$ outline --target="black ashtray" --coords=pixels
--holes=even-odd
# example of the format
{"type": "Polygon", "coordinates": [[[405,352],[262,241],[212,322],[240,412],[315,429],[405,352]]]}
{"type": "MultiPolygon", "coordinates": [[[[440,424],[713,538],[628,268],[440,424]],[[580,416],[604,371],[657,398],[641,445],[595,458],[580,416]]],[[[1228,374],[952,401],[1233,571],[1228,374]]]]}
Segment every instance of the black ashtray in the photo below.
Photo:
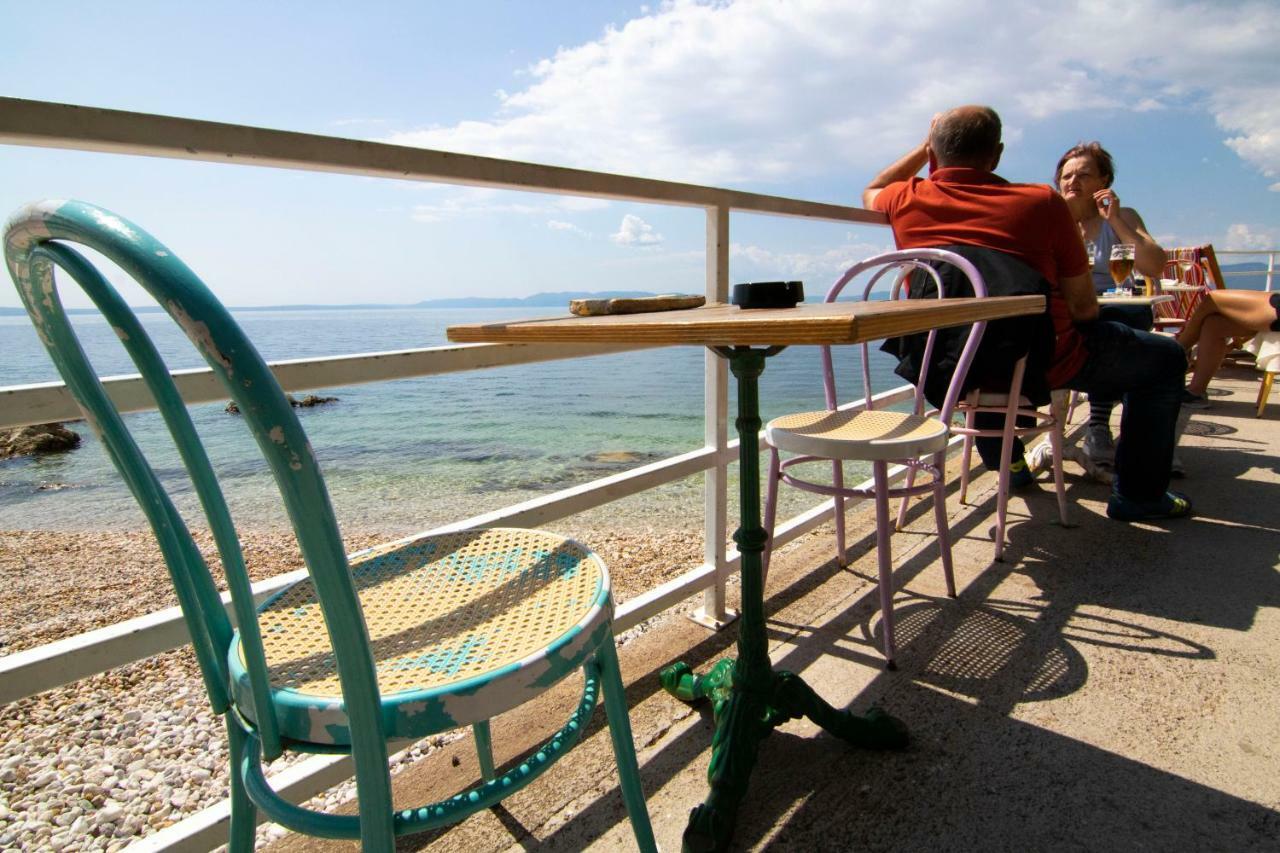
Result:
{"type": "Polygon", "coordinates": [[[803,286],[801,281],[771,281],[734,284],[732,288],[730,303],[744,309],[767,308],[791,308],[803,301],[803,286]]]}

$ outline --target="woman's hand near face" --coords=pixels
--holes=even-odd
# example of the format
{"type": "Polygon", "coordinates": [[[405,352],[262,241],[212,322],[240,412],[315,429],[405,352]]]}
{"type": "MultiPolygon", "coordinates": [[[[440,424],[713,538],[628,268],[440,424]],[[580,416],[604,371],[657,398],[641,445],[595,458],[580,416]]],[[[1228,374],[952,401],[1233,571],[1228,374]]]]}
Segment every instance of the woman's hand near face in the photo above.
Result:
{"type": "Polygon", "coordinates": [[[1119,202],[1118,197],[1111,188],[1104,188],[1097,191],[1093,194],[1094,202],[1101,217],[1113,225],[1121,218],[1117,215],[1119,208],[1119,202]]]}

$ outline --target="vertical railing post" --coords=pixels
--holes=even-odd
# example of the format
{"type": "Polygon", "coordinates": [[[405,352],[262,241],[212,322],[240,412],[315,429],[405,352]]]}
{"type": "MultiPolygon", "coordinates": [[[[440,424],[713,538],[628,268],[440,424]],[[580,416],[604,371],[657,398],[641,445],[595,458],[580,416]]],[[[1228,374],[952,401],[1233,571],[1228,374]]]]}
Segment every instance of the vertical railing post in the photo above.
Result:
{"type": "Polygon", "coordinates": [[[1269,292],[1273,291],[1273,280],[1275,268],[1275,260],[1277,252],[1273,251],[1268,253],[1268,266],[1265,290],[1269,292]]]}
{"type": "MultiPolygon", "coordinates": [[[[704,593],[704,603],[691,617],[701,624],[718,629],[732,621],[738,614],[725,608],[726,574],[728,441],[727,418],[727,362],[708,349],[704,356],[704,445],[716,449],[716,463],[704,473],[704,561],[715,568],[715,581],[704,593]]],[[[728,302],[729,207],[722,205],[706,207],[706,297],[709,302],[728,302]]]]}

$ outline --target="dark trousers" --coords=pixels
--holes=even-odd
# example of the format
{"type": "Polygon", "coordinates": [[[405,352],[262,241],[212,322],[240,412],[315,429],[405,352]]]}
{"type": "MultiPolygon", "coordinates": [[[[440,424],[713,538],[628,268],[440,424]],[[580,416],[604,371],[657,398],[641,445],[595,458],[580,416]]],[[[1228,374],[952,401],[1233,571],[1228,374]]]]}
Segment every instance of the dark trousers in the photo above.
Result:
{"type": "MultiPolygon", "coordinates": [[[[1134,329],[1149,332],[1153,327],[1153,312],[1150,307],[1142,305],[1135,306],[1116,304],[1100,305],[1098,320],[1117,322],[1134,329]]],[[[1119,398],[1089,395],[1090,415],[1089,423],[1091,428],[1105,429],[1109,436],[1109,425],[1110,415],[1119,398]]]]}
{"type": "MultiPolygon", "coordinates": [[[[1114,491],[1128,498],[1145,501],[1160,497],[1168,488],[1170,466],[1176,440],[1175,432],[1187,362],[1182,347],[1172,338],[1132,328],[1122,323],[1102,320],[1078,327],[1084,337],[1088,357],[1080,370],[1064,387],[1086,392],[1091,399],[1119,399],[1124,403],[1120,438],[1116,449],[1114,491]]],[[[986,468],[998,471],[1000,438],[975,440],[975,444],[986,468]]],[[[1004,421],[1000,413],[980,413],[974,425],[986,429],[999,429],[1004,421]]],[[[1020,440],[1014,450],[1013,459],[1021,459],[1022,449],[1020,440]]]]}

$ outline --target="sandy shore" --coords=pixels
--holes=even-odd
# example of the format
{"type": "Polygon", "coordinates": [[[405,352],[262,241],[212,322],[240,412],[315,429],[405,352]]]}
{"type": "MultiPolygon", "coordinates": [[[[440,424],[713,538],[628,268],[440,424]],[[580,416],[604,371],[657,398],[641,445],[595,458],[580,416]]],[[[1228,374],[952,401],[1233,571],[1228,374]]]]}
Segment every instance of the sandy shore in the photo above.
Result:
{"type": "MultiPolygon", "coordinates": [[[[225,741],[221,721],[210,712],[193,655],[185,648],[0,707],[0,849],[115,850],[217,802],[227,796],[225,741]]],[[[175,605],[176,599],[160,554],[149,531],[52,532],[0,531],[0,654],[10,654],[175,605]]],[[[574,528],[571,533],[594,548],[612,570],[616,600],[621,601],[701,562],[701,536],[692,532],[649,529],[620,532],[574,528]]],[[[242,545],[252,578],[263,579],[301,566],[291,535],[277,530],[243,533],[242,545]]],[[[445,741],[422,742],[401,755],[401,764],[409,763],[445,741]]],[[[346,537],[350,551],[383,541],[386,537],[358,534],[346,537]]],[[[214,565],[217,555],[210,536],[197,534],[198,545],[214,565]]],[[[349,795],[337,788],[325,799],[342,800],[349,795]]]]}

